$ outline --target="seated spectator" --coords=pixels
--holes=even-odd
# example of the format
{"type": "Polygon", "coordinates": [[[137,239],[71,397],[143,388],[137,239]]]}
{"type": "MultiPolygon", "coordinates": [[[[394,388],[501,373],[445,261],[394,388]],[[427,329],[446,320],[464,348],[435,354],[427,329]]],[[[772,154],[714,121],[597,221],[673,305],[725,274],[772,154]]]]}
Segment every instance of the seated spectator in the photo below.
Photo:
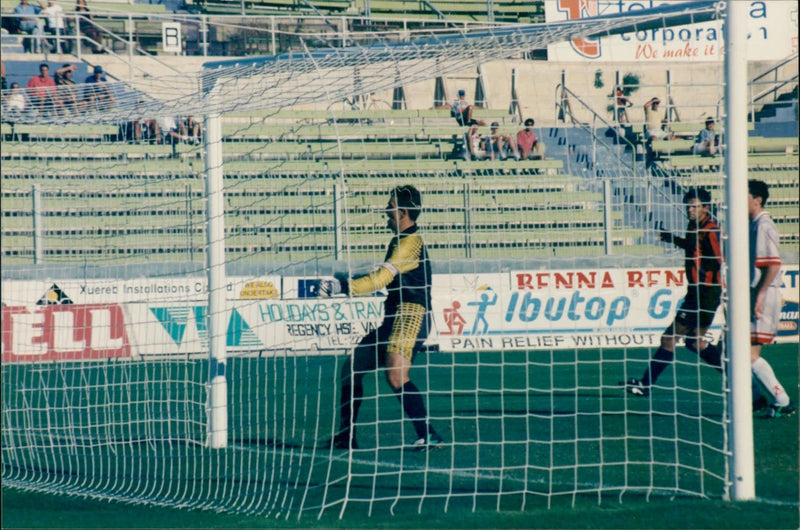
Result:
{"type": "Polygon", "coordinates": [[[201,125],[193,116],[189,116],[181,122],[181,130],[183,135],[187,136],[188,141],[195,143],[199,143],[201,136],[201,125]]]}
{"type": "Polygon", "coordinates": [[[668,136],[663,127],[666,123],[666,119],[663,113],[659,110],[660,100],[658,97],[654,97],[644,104],[645,122],[645,138],[650,141],[664,139],[668,136]]]}
{"type": "Polygon", "coordinates": [[[39,67],[40,74],[32,77],[28,82],[26,86],[32,106],[42,115],[51,115],[55,113],[59,110],[63,110],[63,104],[57,94],[55,80],[49,76],[49,66],[45,63],[41,63],[39,67]]]}
{"type": "Polygon", "coordinates": [[[25,111],[27,106],[27,101],[23,91],[18,83],[12,82],[11,86],[9,91],[4,91],[4,97],[2,103],[2,117],[4,122],[12,123],[16,122],[25,111]]]}
{"type": "Polygon", "coordinates": [[[499,122],[493,122],[490,127],[489,143],[494,158],[499,158],[500,160],[504,160],[509,156],[513,156],[516,160],[520,160],[520,156],[517,150],[517,147],[511,136],[507,134],[503,134],[499,132],[499,122]]]}
{"type": "MultiPolygon", "coordinates": [[[[155,119],[141,118],[125,122],[119,124],[118,138],[122,140],[132,142],[147,141],[156,142],[159,138],[159,128],[155,119]]],[[[136,101],[136,115],[141,115],[143,100],[136,101]]]]}
{"type": "Polygon", "coordinates": [[[488,138],[480,134],[477,125],[473,125],[466,134],[467,136],[467,144],[470,156],[472,160],[494,159],[493,153],[488,143],[488,138]]]}
{"type": "Polygon", "coordinates": [[[103,36],[93,21],[93,16],[86,4],[86,0],[76,0],[75,10],[79,17],[79,27],[81,35],[88,38],[88,43],[91,47],[93,53],[97,54],[106,52],[103,42],[103,36]]]}
{"type": "Polygon", "coordinates": [[[708,156],[715,156],[717,151],[717,145],[718,143],[715,130],[715,122],[713,118],[710,117],[706,119],[705,128],[700,131],[695,140],[693,147],[693,153],[708,156]]]}
{"type": "Polygon", "coordinates": [[[8,87],[7,84],[6,76],[5,67],[4,61],[0,61],[0,68],[2,71],[2,91],[7,90],[8,87]]]}
{"type": "Polygon", "coordinates": [[[84,82],[86,85],[83,92],[83,101],[87,109],[100,110],[107,110],[113,105],[114,97],[109,87],[102,66],[95,66],[92,74],[87,77],[84,82]]]}
{"type": "MultiPolygon", "coordinates": [[[[20,3],[14,9],[14,14],[17,15],[17,28],[20,33],[31,35],[37,35],[39,31],[38,20],[38,16],[41,10],[40,7],[29,4],[27,0],[20,0],[20,3]]],[[[23,39],[23,49],[26,53],[35,51],[32,39],[27,37],[23,39]]]]}
{"type": "Polygon", "coordinates": [[[145,119],[123,122],[119,127],[119,137],[123,140],[131,142],[150,141],[156,141],[158,127],[155,120],[145,119]]]}
{"type": "Polygon", "coordinates": [[[465,98],[465,90],[458,90],[458,98],[454,103],[450,105],[451,114],[455,119],[459,125],[472,127],[476,125],[481,126],[485,125],[485,121],[481,120],[477,120],[472,117],[473,106],[468,103],[465,98]]]}
{"type": "Polygon", "coordinates": [[[180,133],[178,122],[173,116],[163,116],[156,119],[156,126],[158,143],[170,143],[172,144],[180,142],[185,136],[180,133]]]}
{"type": "Polygon", "coordinates": [[[58,88],[58,94],[63,103],[65,109],[70,112],[75,113],[82,111],[84,107],[84,102],[78,98],[79,95],[77,85],[72,78],[72,73],[78,69],[77,65],[65,64],[55,72],[55,83],[58,88]]]}
{"type": "Polygon", "coordinates": [[[521,159],[525,160],[530,159],[545,159],[545,154],[544,143],[539,142],[533,129],[535,119],[529,118],[524,121],[524,128],[517,133],[516,138],[517,149],[520,153],[521,159]]]}

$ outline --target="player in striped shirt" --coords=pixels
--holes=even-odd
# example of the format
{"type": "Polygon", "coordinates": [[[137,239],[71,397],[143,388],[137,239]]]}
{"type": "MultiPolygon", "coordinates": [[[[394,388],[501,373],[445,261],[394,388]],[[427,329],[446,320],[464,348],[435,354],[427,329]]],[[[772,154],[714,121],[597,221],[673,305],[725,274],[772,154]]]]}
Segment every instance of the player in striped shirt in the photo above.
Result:
{"type": "Polygon", "coordinates": [[[793,414],[797,410],[775,375],[771,366],[760,354],[763,345],[773,343],[779,322],[782,303],[781,296],[781,261],[779,251],[779,237],[776,227],[765,208],[769,195],[768,185],[761,180],[749,180],[748,185],[748,204],[750,241],[751,319],[751,363],[754,380],[754,390],[758,388],[766,399],[766,410],[762,417],[775,418],[793,414]]]}
{"type": "Polygon", "coordinates": [[[703,338],[713,320],[720,302],[722,283],[720,276],[722,257],[720,242],[719,227],[710,213],[711,194],[705,189],[697,187],[689,190],[683,198],[689,220],[684,238],[668,232],[661,232],[660,237],[664,241],[684,249],[687,292],[673,322],[662,334],[661,342],[641,380],[633,378],[621,383],[628,393],[638,396],[649,396],[650,388],[668,365],[673,361],[677,337],[685,337],[685,346],[711,365],[721,369],[721,352],[719,346],[706,342],[703,338]]]}

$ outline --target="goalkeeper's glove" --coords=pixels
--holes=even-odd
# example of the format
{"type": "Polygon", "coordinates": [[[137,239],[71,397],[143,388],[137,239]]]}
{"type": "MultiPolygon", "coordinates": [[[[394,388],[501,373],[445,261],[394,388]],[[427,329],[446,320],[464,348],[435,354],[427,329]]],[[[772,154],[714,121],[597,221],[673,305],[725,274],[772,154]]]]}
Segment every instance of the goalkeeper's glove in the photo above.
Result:
{"type": "Polygon", "coordinates": [[[334,296],[342,292],[342,286],[340,282],[336,279],[330,280],[326,279],[322,279],[317,281],[316,292],[317,290],[317,296],[322,297],[329,297],[334,296]]]}
{"type": "Polygon", "coordinates": [[[336,273],[334,279],[321,279],[317,281],[317,295],[320,297],[331,297],[340,294],[348,294],[348,282],[347,277],[348,276],[336,273]]]}
{"type": "Polygon", "coordinates": [[[660,235],[661,242],[662,241],[667,243],[674,244],[675,242],[674,234],[670,232],[665,231],[661,231],[659,235],[660,235]]]}

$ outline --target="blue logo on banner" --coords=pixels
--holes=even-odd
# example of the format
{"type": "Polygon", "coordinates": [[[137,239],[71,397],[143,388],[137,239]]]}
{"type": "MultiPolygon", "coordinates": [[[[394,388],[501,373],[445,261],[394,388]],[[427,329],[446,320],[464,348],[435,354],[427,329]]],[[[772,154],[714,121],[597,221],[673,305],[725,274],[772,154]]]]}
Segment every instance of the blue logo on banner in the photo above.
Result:
{"type": "Polygon", "coordinates": [[[298,279],[298,298],[314,298],[318,297],[318,291],[319,279],[298,279]]]}
{"type": "MultiPolygon", "coordinates": [[[[178,347],[183,341],[190,315],[193,316],[202,348],[207,347],[209,335],[206,306],[185,307],[159,307],[151,308],[151,311],[178,347]]],[[[226,335],[226,346],[238,346],[259,347],[264,345],[237,310],[232,308],[226,335]]]]}

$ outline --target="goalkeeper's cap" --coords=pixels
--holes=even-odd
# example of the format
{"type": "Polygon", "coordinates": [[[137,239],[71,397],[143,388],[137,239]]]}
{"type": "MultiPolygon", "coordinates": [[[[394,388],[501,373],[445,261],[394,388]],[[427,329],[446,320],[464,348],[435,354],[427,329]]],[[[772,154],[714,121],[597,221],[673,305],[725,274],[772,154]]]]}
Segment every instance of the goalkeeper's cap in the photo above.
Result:
{"type": "Polygon", "coordinates": [[[390,194],[395,198],[395,202],[398,208],[407,210],[411,219],[416,221],[421,211],[422,205],[421,194],[413,185],[404,185],[395,187],[390,194]]]}
{"type": "Polygon", "coordinates": [[[701,187],[696,187],[698,188],[693,188],[686,192],[683,198],[683,203],[688,204],[690,200],[697,199],[702,205],[707,205],[711,203],[711,194],[706,189],[701,187]]]}
{"type": "Polygon", "coordinates": [[[458,90],[458,96],[461,97],[466,95],[466,94],[465,90],[461,89],[462,90],[458,90]]]}

